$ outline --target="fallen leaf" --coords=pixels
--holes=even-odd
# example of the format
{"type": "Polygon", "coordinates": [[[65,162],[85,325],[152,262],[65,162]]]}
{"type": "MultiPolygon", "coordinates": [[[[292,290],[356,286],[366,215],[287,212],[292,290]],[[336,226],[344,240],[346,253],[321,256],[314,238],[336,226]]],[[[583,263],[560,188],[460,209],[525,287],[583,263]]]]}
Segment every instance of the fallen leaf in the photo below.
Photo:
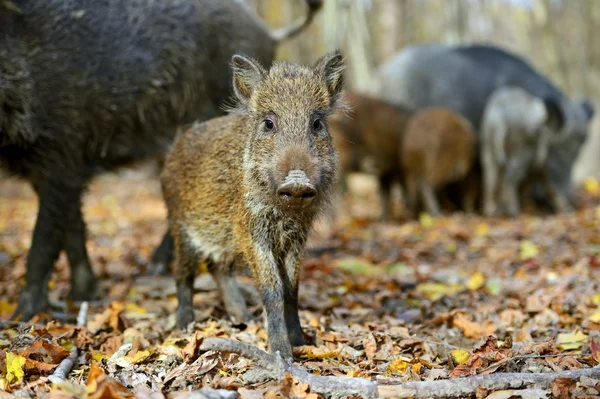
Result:
{"type": "Polygon", "coordinates": [[[450,354],[455,365],[458,365],[463,364],[469,359],[470,355],[466,350],[462,349],[455,349],[450,352],[450,354]]]}
{"type": "Polygon", "coordinates": [[[419,221],[422,227],[426,229],[431,229],[429,228],[433,227],[433,218],[427,213],[421,213],[419,217],[419,221]]]}
{"type": "Polygon", "coordinates": [[[551,389],[552,397],[558,399],[569,399],[572,397],[571,393],[576,387],[576,381],[570,378],[557,378],[552,381],[551,389]]]}
{"type": "Polygon", "coordinates": [[[496,326],[492,322],[488,320],[482,325],[478,323],[474,322],[470,320],[462,313],[456,313],[453,318],[452,321],[453,326],[460,328],[465,336],[469,338],[478,339],[488,336],[492,334],[496,331],[496,326]]]}
{"type": "Polygon", "coordinates": [[[22,382],[24,376],[24,372],[23,368],[26,362],[26,358],[12,352],[6,352],[6,379],[9,384],[14,384],[22,382]]]}
{"type": "Polygon", "coordinates": [[[533,243],[531,241],[525,240],[520,242],[520,258],[523,260],[528,260],[537,257],[539,254],[539,250],[537,246],[533,243]]]}
{"type": "Polygon", "coordinates": [[[364,338],[363,338],[362,342],[365,352],[366,355],[369,360],[372,360],[375,355],[377,351],[377,344],[375,339],[372,333],[370,333],[364,338]]]}
{"type": "Polygon", "coordinates": [[[490,230],[489,224],[485,223],[480,223],[476,225],[475,230],[476,235],[482,237],[486,236],[489,234],[490,230]]]}
{"type": "Polygon", "coordinates": [[[388,365],[387,370],[389,373],[396,374],[404,374],[406,371],[411,365],[411,360],[412,359],[401,356],[399,356],[395,359],[388,365]]]}
{"type": "Polygon", "coordinates": [[[592,358],[597,362],[595,363],[600,363],[600,345],[596,343],[597,342],[593,339],[592,339],[590,345],[591,352],[592,354],[592,358]]]}
{"type": "Polygon", "coordinates": [[[464,290],[463,286],[459,284],[454,284],[448,285],[437,283],[425,283],[417,285],[416,291],[423,294],[427,298],[433,301],[437,300],[445,296],[453,296],[464,290]]]}
{"type": "Polygon", "coordinates": [[[482,273],[478,272],[476,272],[471,276],[466,285],[469,290],[474,291],[480,289],[485,283],[485,278],[482,273]]]}
{"type": "Polygon", "coordinates": [[[586,192],[590,195],[595,196],[599,196],[600,194],[600,184],[598,180],[596,178],[592,177],[587,177],[584,181],[583,186],[586,192]]]}
{"type": "Polygon", "coordinates": [[[556,345],[559,349],[566,350],[570,350],[577,349],[581,348],[584,343],[587,342],[588,336],[579,330],[569,333],[558,333],[556,341],[556,345]]]}

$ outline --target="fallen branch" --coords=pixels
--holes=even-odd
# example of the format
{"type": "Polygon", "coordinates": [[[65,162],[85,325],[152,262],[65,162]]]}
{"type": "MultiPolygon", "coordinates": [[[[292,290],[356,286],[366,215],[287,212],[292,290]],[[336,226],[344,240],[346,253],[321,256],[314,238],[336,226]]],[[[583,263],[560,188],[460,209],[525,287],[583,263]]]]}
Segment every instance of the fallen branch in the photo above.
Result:
{"type": "MultiPolygon", "coordinates": [[[[62,361],[52,374],[48,378],[51,382],[56,383],[60,383],[65,381],[68,375],[75,365],[77,361],[79,354],[79,349],[75,345],[71,350],[70,355],[62,361]]],[[[77,318],[77,326],[84,326],[86,322],[88,307],[88,303],[84,301],[81,305],[77,318]]]]}
{"type": "MultiPolygon", "coordinates": [[[[468,397],[475,394],[478,388],[483,388],[490,391],[527,388],[548,389],[556,378],[568,378],[578,381],[581,377],[600,378],[600,367],[583,369],[543,373],[501,373],[460,378],[446,380],[430,381],[404,382],[397,385],[378,385],[378,393],[380,397],[409,398],[441,398],[468,397]]],[[[393,380],[387,379],[387,383],[393,380]]]]}
{"type": "Polygon", "coordinates": [[[468,397],[476,394],[478,387],[491,391],[515,389],[549,389],[556,378],[569,378],[577,381],[583,377],[600,379],[600,367],[544,373],[500,373],[488,375],[482,375],[445,380],[405,382],[399,383],[398,379],[383,378],[378,381],[379,385],[372,381],[361,378],[322,376],[315,376],[300,368],[286,364],[280,356],[270,354],[257,347],[234,340],[221,338],[206,338],[200,346],[201,350],[206,351],[210,350],[234,353],[254,361],[270,379],[280,380],[288,372],[302,384],[308,384],[312,392],[332,397],[360,396],[366,398],[384,397],[405,398],[445,398],[468,397]]]}
{"type": "Polygon", "coordinates": [[[281,380],[285,374],[289,372],[298,381],[303,384],[308,384],[312,392],[318,393],[330,397],[339,397],[358,396],[364,398],[377,398],[377,385],[373,382],[369,380],[361,378],[353,378],[329,376],[315,376],[302,369],[289,365],[279,356],[273,355],[266,352],[257,347],[234,340],[222,338],[205,338],[199,349],[205,351],[212,350],[222,352],[227,352],[234,353],[254,361],[265,370],[266,374],[272,379],[281,380]]]}

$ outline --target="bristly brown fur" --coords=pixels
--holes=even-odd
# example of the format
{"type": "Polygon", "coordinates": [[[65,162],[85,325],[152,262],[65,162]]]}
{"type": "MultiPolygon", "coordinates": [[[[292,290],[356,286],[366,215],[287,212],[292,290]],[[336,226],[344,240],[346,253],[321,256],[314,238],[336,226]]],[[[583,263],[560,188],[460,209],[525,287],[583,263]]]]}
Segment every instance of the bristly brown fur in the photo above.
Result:
{"type": "Polygon", "coordinates": [[[340,180],[342,191],[345,190],[345,175],[350,172],[360,171],[374,174],[379,180],[383,219],[391,219],[391,190],[393,182],[402,183],[402,168],[399,150],[407,121],[411,113],[406,109],[363,94],[345,92],[345,99],[348,105],[333,116],[330,125],[331,131],[338,154],[342,176],[340,180]]]}
{"type": "MultiPolygon", "coordinates": [[[[420,194],[428,212],[433,216],[437,216],[440,212],[439,205],[434,191],[450,183],[460,181],[467,177],[474,161],[475,153],[475,136],[471,124],[463,117],[444,107],[429,107],[416,112],[408,121],[402,145],[399,149],[404,170],[408,203],[414,217],[418,214],[420,194]]],[[[472,183],[471,179],[464,179],[466,186],[464,198],[465,207],[468,211],[472,211],[475,205],[475,190],[467,185],[472,183]]]]}
{"type": "Polygon", "coordinates": [[[193,320],[192,298],[194,273],[198,262],[203,259],[207,261],[228,312],[240,320],[250,316],[234,278],[235,266],[249,263],[261,294],[266,314],[270,349],[288,359],[292,357],[291,345],[298,345],[304,342],[298,316],[297,300],[300,255],[315,217],[329,204],[336,178],[337,158],[327,126],[327,117],[339,106],[342,89],[343,61],[339,53],[323,57],[313,68],[275,61],[268,72],[251,59],[235,55],[232,60],[234,91],[239,104],[233,113],[195,126],[178,137],[166,162],[162,178],[163,191],[168,206],[170,227],[175,240],[177,267],[178,305],[178,325],[184,327],[193,320]],[[286,192],[281,195],[280,190],[289,186],[309,190],[313,197],[294,197],[302,207],[293,208],[286,192]]]}

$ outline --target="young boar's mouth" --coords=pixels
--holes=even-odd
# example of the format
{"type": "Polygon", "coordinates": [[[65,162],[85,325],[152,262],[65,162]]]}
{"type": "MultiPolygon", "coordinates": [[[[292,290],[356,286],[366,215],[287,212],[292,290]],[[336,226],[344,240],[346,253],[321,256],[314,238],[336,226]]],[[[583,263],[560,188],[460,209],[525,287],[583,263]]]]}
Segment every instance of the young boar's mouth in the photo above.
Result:
{"type": "Polygon", "coordinates": [[[281,204],[287,209],[297,212],[310,207],[317,195],[317,190],[304,171],[295,169],[289,172],[282,183],[277,187],[276,192],[277,197],[281,204]]]}

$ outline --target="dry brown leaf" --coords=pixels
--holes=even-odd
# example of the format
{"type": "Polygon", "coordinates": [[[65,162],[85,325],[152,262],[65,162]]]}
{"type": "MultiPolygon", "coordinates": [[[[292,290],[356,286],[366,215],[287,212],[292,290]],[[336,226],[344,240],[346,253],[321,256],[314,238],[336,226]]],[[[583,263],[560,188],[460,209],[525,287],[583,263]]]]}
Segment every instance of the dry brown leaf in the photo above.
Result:
{"type": "Polygon", "coordinates": [[[377,351],[377,344],[375,338],[372,333],[367,334],[363,339],[362,342],[365,352],[366,355],[369,360],[373,359],[377,351]]]}
{"type": "Polygon", "coordinates": [[[190,360],[196,357],[198,351],[202,343],[203,339],[197,331],[191,339],[187,345],[181,351],[183,355],[184,361],[188,362],[190,360]]]}
{"type": "Polygon", "coordinates": [[[571,393],[576,387],[576,383],[573,379],[567,378],[556,378],[552,383],[551,387],[552,397],[558,399],[569,399],[572,397],[571,393]]]}
{"type": "Polygon", "coordinates": [[[482,325],[478,323],[474,322],[470,320],[462,313],[456,313],[453,318],[452,324],[456,327],[460,328],[465,336],[469,338],[475,339],[479,339],[492,334],[496,331],[496,326],[492,322],[488,320],[482,325]]]}

